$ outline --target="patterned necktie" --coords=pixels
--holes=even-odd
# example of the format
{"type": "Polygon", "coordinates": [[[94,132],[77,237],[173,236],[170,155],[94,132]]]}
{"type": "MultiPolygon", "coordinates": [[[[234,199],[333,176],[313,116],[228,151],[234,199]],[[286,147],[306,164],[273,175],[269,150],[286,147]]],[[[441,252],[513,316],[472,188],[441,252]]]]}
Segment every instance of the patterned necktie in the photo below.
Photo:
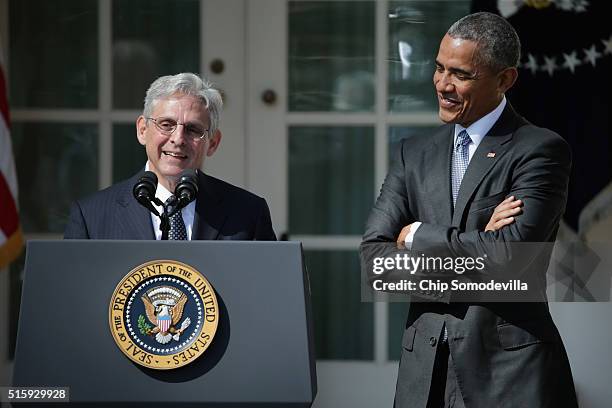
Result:
{"type": "Polygon", "coordinates": [[[469,163],[469,159],[468,146],[471,141],[470,137],[466,130],[462,130],[457,137],[453,154],[452,163],[452,190],[453,206],[455,205],[462,179],[469,163]]]}
{"type": "Polygon", "coordinates": [[[170,228],[168,238],[170,240],[187,240],[186,228],[183,220],[181,211],[180,210],[170,217],[170,228]]]}
{"type": "MultiPolygon", "coordinates": [[[[468,146],[471,141],[470,137],[466,130],[462,130],[457,137],[453,154],[452,163],[452,188],[453,208],[457,199],[460,186],[464,175],[469,163],[469,155],[468,146]]],[[[448,340],[448,332],[445,324],[443,328],[442,342],[446,343],[448,340]]]]}

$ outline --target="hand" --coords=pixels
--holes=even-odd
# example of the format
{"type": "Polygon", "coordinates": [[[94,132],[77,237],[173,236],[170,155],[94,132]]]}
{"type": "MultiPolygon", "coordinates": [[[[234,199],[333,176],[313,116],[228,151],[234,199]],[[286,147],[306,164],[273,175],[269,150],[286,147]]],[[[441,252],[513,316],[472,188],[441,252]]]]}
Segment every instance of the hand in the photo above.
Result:
{"type": "Polygon", "coordinates": [[[519,199],[515,200],[515,196],[510,196],[500,203],[495,209],[484,231],[495,231],[501,229],[501,228],[514,222],[515,216],[521,213],[522,211],[523,202],[519,199]]]}
{"type": "Polygon", "coordinates": [[[409,233],[410,233],[411,225],[413,224],[406,225],[408,226],[403,227],[397,239],[397,244],[398,248],[404,248],[405,246],[405,240],[409,233]]]}

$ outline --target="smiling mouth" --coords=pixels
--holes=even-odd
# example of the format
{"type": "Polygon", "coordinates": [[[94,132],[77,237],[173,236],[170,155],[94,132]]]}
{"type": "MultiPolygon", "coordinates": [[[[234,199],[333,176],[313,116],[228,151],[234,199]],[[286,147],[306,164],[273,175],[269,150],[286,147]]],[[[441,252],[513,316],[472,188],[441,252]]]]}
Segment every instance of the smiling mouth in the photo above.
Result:
{"type": "Polygon", "coordinates": [[[174,152],[162,151],[163,155],[168,156],[173,158],[182,159],[186,159],[187,157],[186,155],[179,153],[174,152]]]}
{"type": "Polygon", "coordinates": [[[451,108],[457,106],[461,102],[457,100],[452,98],[445,97],[439,94],[438,97],[439,102],[441,107],[446,108],[451,108]]]}

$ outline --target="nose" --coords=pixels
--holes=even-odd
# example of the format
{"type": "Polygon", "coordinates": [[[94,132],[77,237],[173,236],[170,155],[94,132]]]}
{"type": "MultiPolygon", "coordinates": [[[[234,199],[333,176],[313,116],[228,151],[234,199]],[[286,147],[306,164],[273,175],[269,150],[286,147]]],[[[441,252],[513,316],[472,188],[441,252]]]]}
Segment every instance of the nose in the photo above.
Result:
{"type": "Polygon", "coordinates": [[[438,72],[436,71],[434,75],[434,83],[435,87],[438,92],[453,92],[453,84],[449,76],[444,72],[438,72]]]}
{"type": "Polygon", "coordinates": [[[182,124],[177,124],[177,127],[171,135],[170,140],[173,144],[180,146],[184,144],[185,144],[185,126],[182,124]]]}

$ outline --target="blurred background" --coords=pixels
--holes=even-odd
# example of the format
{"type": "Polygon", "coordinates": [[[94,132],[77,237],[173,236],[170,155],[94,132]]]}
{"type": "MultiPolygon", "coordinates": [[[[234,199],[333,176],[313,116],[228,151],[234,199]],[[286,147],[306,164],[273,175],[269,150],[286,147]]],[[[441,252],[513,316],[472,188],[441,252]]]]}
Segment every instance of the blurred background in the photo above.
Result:
{"type": "MultiPolygon", "coordinates": [[[[570,240],[606,242],[612,240],[612,176],[610,114],[612,39],[604,1],[553,0],[462,1],[114,0],[0,0],[0,53],[7,82],[13,155],[17,172],[19,220],[25,239],[61,239],[71,201],[134,175],[147,159],[135,136],[135,120],[141,112],[145,90],[157,76],[189,71],[209,77],[223,92],[225,107],[220,123],[224,135],[220,150],[205,165],[207,172],[267,198],[277,235],[303,242],[312,289],[319,390],[316,407],[367,407],[392,405],[407,303],[361,303],[360,278],[357,250],[365,223],[388,168],[390,154],[397,142],[440,125],[432,80],[438,45],[450,23],[473,10],[488,10],[502,14],[516,27],[524,46],[519,82],[508,98],[517,110],[535,124],[558,131],[574,148],[574,164],[567,214],[561,235],[570,240]]],[[[612,363],[610,351],[612,309],[609,303],[555,303],[551,307],[566,343],[583,407],[605,407],[612,398],[609,382],[612,363]]],[[[8,384],[16,334],[24,254],[0,272],[0,361],[4,361],[0,384],[8,384]]]]}

